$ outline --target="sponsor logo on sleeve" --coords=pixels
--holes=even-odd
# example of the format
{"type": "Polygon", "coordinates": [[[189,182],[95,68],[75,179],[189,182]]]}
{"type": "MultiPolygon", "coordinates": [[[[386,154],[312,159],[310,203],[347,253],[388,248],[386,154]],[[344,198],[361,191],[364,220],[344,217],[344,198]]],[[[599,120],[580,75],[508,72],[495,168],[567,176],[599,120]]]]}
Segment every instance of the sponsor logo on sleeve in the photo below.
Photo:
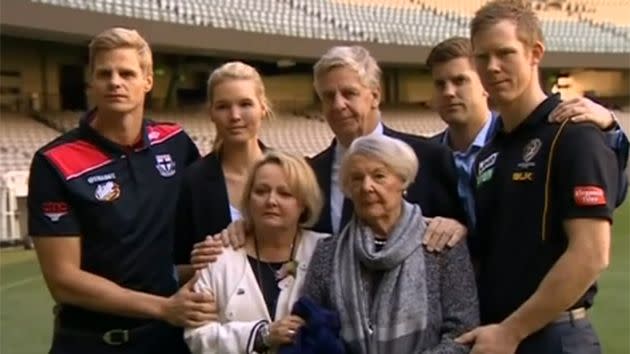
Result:
{"type": "Polygon", "coordinates": [[[574,189],[574,201],[577,206],[595,206],[606,205],[607,202],[604,190],[600,187],[596,186],[576,186],[574,189]]]}
{"type": "Polygon", "coordinates": [[[53,222],[59,222],[60,218],[68,214],[70,209],[68,203],[64,202],[47,201],[47,202],[42,203],[42,210],[43,214],[47,217],[53,222]]]}

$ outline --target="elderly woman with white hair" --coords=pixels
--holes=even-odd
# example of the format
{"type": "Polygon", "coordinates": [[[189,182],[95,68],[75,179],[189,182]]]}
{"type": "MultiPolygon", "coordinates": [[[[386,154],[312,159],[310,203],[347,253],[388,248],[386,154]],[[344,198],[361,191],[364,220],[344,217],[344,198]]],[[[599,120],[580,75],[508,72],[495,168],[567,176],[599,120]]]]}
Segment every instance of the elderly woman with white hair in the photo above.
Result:
{"type": "Polygon", "coordinates": [[[341,323],[341,335],[350,353],[364,354],[391,353],[467,353],[471,348],[454,342],[454,338],[477,325],[479,321],[476,287],[466,242],[461,242],[441,253],[429,252],[422,244],[422,235],[427,230],[420,206],[407,203],[403,198],[406,189],[414,179],[418,169],[418,161],[412,147],[399,140],[384,136],[356,138],[350,146],[342,162],[340,173],[343,193],[353,201],[355,214],[339,236],[320,241],[313,255],[302,293],[322,306],[337,312],[341,323]]]}

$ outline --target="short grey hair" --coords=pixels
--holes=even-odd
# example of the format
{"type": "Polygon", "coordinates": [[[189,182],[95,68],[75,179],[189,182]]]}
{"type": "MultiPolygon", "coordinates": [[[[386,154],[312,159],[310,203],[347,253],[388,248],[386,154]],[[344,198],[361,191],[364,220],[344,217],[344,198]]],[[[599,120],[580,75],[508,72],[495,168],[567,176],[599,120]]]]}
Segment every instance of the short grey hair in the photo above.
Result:
{"type": "Polygon", "coordinates": [[[361,46],[335,46],[328,50],[317,62],[314,66],[314,87],[318,93],[318,82],[321,75],[326,73],[335,68],[342,67],[346,67],[355,71],[364,85],[369,88],[374,89],[380,88],[382,72],[376,61],[371,55],[367,49],[361,46]]]}
{"type": "Polygon", "coordinates": [[[403,188],[407,188],[416,178],[419,168],[419,161],[417,156],[411,146],[400,140],[383,135],[378,136],[366,136],[360,137],[354,140],[348,149],[342,161],[340,169],[340,178],[342,190],[345,195],[349,195],[348,186],[349,179],[348,172],[350,158],[356,155],[360,155],[378,160],[390,168],[394,174],[398,175],[403,180],[403,188]]]}

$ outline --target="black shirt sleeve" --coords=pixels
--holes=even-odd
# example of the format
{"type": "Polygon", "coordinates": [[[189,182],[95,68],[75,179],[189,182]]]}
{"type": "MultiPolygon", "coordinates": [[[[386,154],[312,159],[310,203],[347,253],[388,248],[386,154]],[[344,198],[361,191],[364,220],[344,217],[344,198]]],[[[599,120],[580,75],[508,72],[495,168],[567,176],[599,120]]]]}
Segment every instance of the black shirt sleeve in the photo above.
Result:
{"type": "Polygon", "coordinates": [[[80,236],[80,230],[79,225],[73,212],[64,181],[51,164],[39,151],[33,158],[30,169],[29,182],[29,191],[27,199],[28,215],[28,224],[29,234],[34,237],[41,236],[80,236]]]}
{"type": "Polygon", "coordinates": [[[567,124],[558,139],[558,145],[554,162],[556,179],[555,184],[557,188],[552,198],[559,203],[562,219],[585,218],[604,218],[612,221],[613,212],[618,195],[618,164],[615,154],[606,144],[604,136],[593,124],[567,124]]]}

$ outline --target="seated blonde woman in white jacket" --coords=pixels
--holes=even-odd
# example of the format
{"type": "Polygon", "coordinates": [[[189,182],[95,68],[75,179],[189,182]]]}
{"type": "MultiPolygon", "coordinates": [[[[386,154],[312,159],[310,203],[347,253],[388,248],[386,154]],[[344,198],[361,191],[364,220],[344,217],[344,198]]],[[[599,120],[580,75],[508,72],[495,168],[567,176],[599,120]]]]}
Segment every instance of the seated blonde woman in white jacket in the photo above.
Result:
{"type": "Polygon", "coordinates": [[[321,192],[312,169],[302,157],[271,150],[253,166],[243,192],[242,211],[243,217],[252,227],[252,232],[247,235],[244,247],[237,249],[225,248],[218,260],[200,271],[196,291],[214,294],[220,320],[197,328],[186,328],[184,337],[193,354],[226,353],[245,353],[273,351],[279,345],[291,343],[304,322],[300,317],[290,315],[292,306],[299,296],[311,257],[318,240],[330,236],[302,229],[310,226],[318,219],[322,203],[321,192]]]}

